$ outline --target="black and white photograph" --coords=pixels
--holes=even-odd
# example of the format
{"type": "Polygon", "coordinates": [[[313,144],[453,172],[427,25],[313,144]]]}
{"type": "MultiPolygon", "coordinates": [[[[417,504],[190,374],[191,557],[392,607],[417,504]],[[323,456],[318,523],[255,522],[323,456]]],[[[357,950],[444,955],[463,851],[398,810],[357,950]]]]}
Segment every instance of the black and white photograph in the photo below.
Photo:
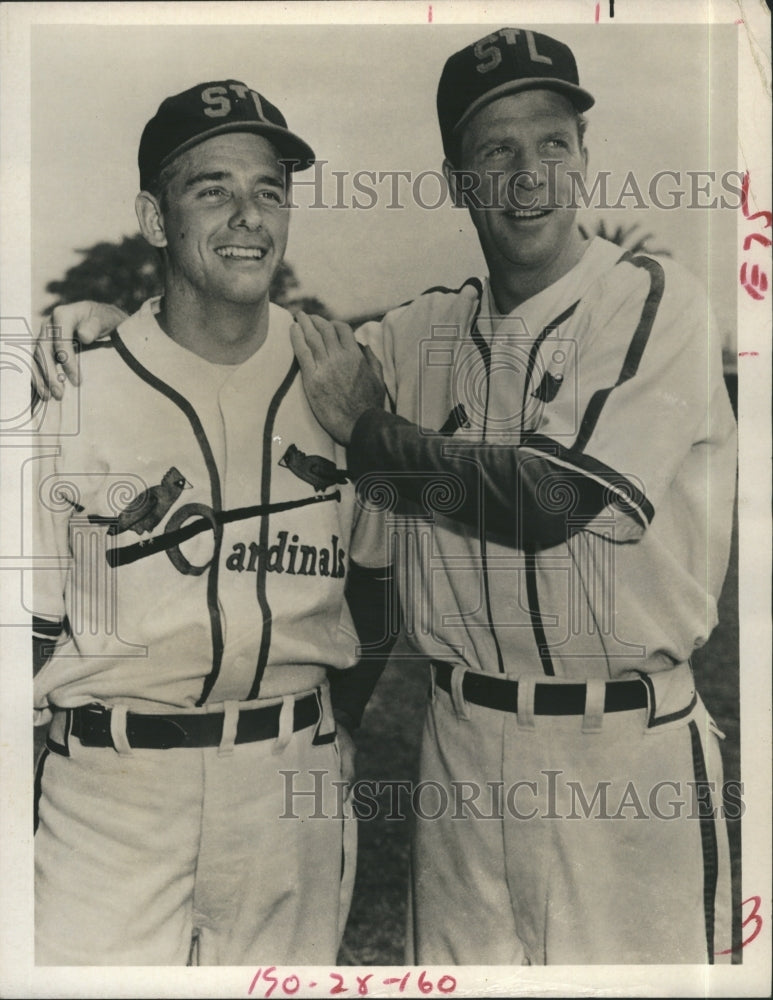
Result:
{"type": "Polygon", "coordinates": [[[771,280],[770,8],[741,2],[375,2],[1,5],[0,460],[2,464],[0,739],[0,995],[9,997],[640,996],[771,995],[771,280]]]}

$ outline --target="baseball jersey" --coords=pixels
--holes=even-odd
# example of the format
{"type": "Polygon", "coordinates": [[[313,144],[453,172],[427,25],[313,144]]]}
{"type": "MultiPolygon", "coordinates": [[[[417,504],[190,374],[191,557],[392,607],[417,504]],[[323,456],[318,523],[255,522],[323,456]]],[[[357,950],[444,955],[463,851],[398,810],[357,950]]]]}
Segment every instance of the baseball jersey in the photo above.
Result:
{"type": "Polygon", "coordinates": [[[735,484],[736,442],[734,418],[723,380],[719,339],[698,281],[674,261],[633,255],[597,237],[571,271],[504,317],[498,315],[487,283],[472,279],[459,290],[434,289],[357,332],[381,357],[394,412],[370,410],[358,420],[348,451],[349,466],[366,501],[385,481],[393,491],[390,529],[398,544],[398,575],[409,643],[421,654],[488,671],[579,678],[658,674],[685,660],[706,641],[717,621],[717,601],[727,567],[735,484]]]}
{"type": "MultiPolygon", "coordinates": [[[[41,567],[34,575],[33,609],[45,634],[65,622],[68,635],[35,678],[35,705],[44,721],[49,704],[67,708],[97,701],[149,712],[288,694],[318,685],[329,667],[345,670],[355,662],[355,633],[343,592],[349,558],[370,565],[366,530],[352,527],[357,518],[353,484],[346,477],[345,454],[320,427],[307,403],[289,337],[291,314],[271,304],[266,341],[247,361],[235,366],[212,364],[173,342],[156,323],[158,300],[150,300],[103,342],[83,353],[83,383],[69,406],[49,406],[43,418],[40,440],[53,442],[36,465],[36,554],[41,567]]],[[[374,565],[384,564],[383,554],[373,554],[374,565]]]]}

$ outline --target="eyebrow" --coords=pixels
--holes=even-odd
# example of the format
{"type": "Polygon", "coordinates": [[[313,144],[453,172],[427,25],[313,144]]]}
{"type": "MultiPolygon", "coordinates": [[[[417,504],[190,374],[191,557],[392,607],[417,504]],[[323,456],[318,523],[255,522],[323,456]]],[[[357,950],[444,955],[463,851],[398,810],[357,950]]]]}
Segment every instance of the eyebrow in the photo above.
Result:
{"type": "MultiPolygon", "coordinates": [[[[192,176],[185,181],[185,190],[189,189],[203,183],[208,183],[231,179],[233,176],[230,171],[202,171],[192,176]]],[[[269,174],[263,174],[256,179],[256,183],[261,184],[267,184],[283,191],[283,182],[274,176],[269,174]]]]}

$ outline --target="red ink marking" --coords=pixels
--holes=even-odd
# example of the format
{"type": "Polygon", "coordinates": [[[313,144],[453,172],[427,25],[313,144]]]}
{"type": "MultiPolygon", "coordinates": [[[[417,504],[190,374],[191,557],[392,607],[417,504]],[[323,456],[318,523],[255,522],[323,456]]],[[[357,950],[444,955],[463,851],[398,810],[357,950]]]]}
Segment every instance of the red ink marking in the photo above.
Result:
{"type": "Polygon", "coordinates": [[[288,995],[292,995],[296,993],[300,987],[300,981],[298,975],[292,974],[284,979],[282,986],[284,993],[288,995]]]}
{"type": "Polygon", "coordinates": [[[743,357],[750,356],[755,357],[759,356],[757,351],[743,351],[739,353],[739,357],[743,357]]]}
{"type": "Polygon", "coordinates": [[[266,969],[263,974],[263,979],[271,984],[264,995],[267,999],[270,997],[278,985],[279,981],[277,977],[271,974],[275,971],[276,967],[272,966],[266,969]]]}
{"type": "Polygon", "coordinates": [[[331,972],[329,974],[331,978],[338,981],[329,991],[330,995],[336,995],[348,991],[348,989],[343,985],[344,981],[343,977],[337,973],[331,972]]]}
{"type": "Polygon", "coordinates": [[[433,982],[427,978],[425,970],[422,970],[419,975],[418,982],[418,987],[421,993],[426,994],[433,992],[433,982]]]}
{"type": "Polygon", "coordinates": [[[599,23],[600,13],[600,3],[596,3],[595,8],[595,23],[599,23]]]}
{"type": "Polygon", "coordinates": [[[432,7],[433,6],[429,5],[428,10],[428,23],[432,23],[432,7]]]}
{"type": "Polygon", "coordinates": [[[760,211],[750,216],[748,209],[748,199],[750,184],[750,176],[748,170],[744,175],[742,186],[742,199],[741,206],[745,218],[751,221],[762,217],[766,221],[763,221],[763,228],[770,228],[773,223],[773,213],[766,211],[760,211]]]}
{"type": "Polygon", "coordinates": [[[751,233],[745,239],[743,245],[743,250],[749,250],[753,242],[759,242],[764,247],[768,247],[772,245],[773,241],[769,238],[759,233],[751,233]]]}
{"type": "Polygon", "coordinates": [[[256,984],[260,977],[262,972],[262,968],[259,968],[254,977],[252,981],[248,990],[248,995],[251,995],[253,991],[256,984]]]}
{"type": "Polygon", "coordinates": [[[744,23],[743,19],[736,19],[734,23],[736,25],[742,24],[744,23]]]}
{"type": "Polygon", "coordinates": [[[754,940],[758,935],[762,929],[763,921],[761,916],[759,916],[759,909],[761,905],[761,897],[755,895],[743,901],[742,908],[748,903],[753,903],[752,910],[742,924],[742,929],[746,927],[751,921],[754,921],[754,928],[751,934],[747,938],[743,939],[740,945],[736,949],[732,948],[716,953],[718,955],[726,955],[743,948],[754,940]]]}
{"type": "Polygon", "coordinates": [[[372,974],[368,974],[364,977],[358,976],[356,977],[358,985],[358,993],[360,996],[364,996],[368,995],[367,981],[372,978],[372,974]]]}
{"type": "Polygon", "coordinates": [[[392,985],[398,983],[400,984],[398,988],[399,992],[403,992],[405,990],[407,982],[410,976],[410,972],[407,973],[400,979],[396,977],[392,978],[388,978],[383,981],[383,985],[392,985]]]}
{"type": "Polygon", "coordinates": [[[316,982],[311,982],[308,984],[310,989],[311,988],[318,986],[316,982]]]}
{"type": "Polygon", "coordinates": [[[745,261],[742,265],[740,273],[740,283],[747,293],[755,300],[762,300],[765,296],[768,286],[768,282],[767,275],[759,269],[758,265],[753,265],[747,278],[747,269],[748,265],[745,261]]]}
{"type": "Polygon", "coordinates": [[[437,984],[437,988],[441,993],[448,994],[454,992],[457,984],[456,980],[453,976],[446,974],[440,978],[437,984]]]}

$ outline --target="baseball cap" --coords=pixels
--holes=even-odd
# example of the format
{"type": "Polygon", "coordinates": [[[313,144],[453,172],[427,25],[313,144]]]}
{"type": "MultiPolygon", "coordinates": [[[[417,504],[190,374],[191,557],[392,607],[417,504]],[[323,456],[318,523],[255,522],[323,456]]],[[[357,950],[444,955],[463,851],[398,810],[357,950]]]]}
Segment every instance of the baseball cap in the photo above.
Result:
{"type": "Polygon", "coordinates": [[[595,104],[592,95],[579,86],[578,70],[573,53],[567,45],[547,35],[525,29],[504,27],[455,53],[446,62],[438,85],[437,106],[441,134],[446,155],[452,158],[460,130],[473,115],[486,104],[508,94],[524,90],[548,88],[565,95],[581,113],[595,104]]]}
{"type": "Polygon", "coordinates": [[[181,93],[167,98],[161,103],[155,116],[146,124],[141,137],[138,158],[141,188],[145,189],[154,176],[177,156],[213,136],[230,132],[250,132],[264,136],[272,142],[293,171],[305,169],[313,164],[315,155],[310,146],[288,129],[286,119],[275,105],[240,81],[230,80],[201,83],[181,93]]]}

